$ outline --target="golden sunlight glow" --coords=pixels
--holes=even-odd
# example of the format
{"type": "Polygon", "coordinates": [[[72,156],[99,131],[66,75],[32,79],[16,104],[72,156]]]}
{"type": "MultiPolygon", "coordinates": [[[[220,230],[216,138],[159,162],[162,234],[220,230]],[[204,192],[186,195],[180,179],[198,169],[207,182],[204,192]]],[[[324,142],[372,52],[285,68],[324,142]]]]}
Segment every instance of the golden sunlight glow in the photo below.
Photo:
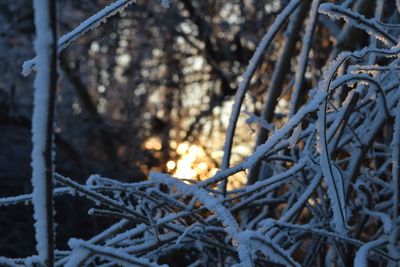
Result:
{"type": "MultiPolygon", "coordinates": [[[[182,179],[203,180],[211,177],[216,174],[219,170],[215,164],[210,158],[202,147],[195,144],[191,144],[187,142],[184,142],[176,145],[176,152],[180,158],[176,162],[171,160],[167,162],[166,166],[169,172],[175,177],[182,179]]],[[[234,175],[230,177],[228,185],[229,190],[241,187],[246,183],[246,174],[242,172],[234,175]]],[[[169,147],[172,147],[171,143],[169,147]]]]}
{"type": "Polygon", "coordinates": [[[155,137],[150,137],[152,138],[147,139],[144,144],[145,149],[150,150],[157,150],[157,151],[162,149],[162,147],[160,139],[155,137]]]}
{"type": "Polygon", "coordinates": [[[316,206],[316,204],[320,204],[321,202],[322,201],[318,198],[315,199],[315,200],[311,198],[310,199],[309,197],[308,202],[311,206],[316,206]]]}
{"type": "Polygon", "coordinates": [[[184,143],[182,143],[178,145],[177,149],[177,153],[180,155],[184,155],[188,149],[189,148],[189,144],[186,142],[184,143]]]}
{"type": "MultiPolygon", "coordinates": [[[[205,148],[200,145],[185,142],[179,143],[173,140],[168,143],[170,148],[176,156],[176,157],[167,161],[164,166],[168,172],[176,178],[199,181],[204,180],[213,176],[219,171],[218,167],[215,163],[220,161],[223,154],[223,152],[219,150],[214,150],[207,153],[205,148]]],[[[228,184],[228,190],[239,188],[246,184],[246,174],[243,172],[230,176],[228,184]]],[[[145,141],[143,146],[146,150],[161,151],[162,147],[160,138],[156,137],[150,137],[145,141]]],[[[249,152],[241,149],[237,149],[236,154],[245,154],[249,152]]],[[[161,171],[161,169],[157,169],[157,171],[161,171]]]]}
{"type": "Polygon", "coordinates": [[[170,141],[169,145],[171,149],[176,149],[177,147],[177,142],[175,141],[170,141]]]}
{"type": "Polygon", "coordinates": [[[176,165],[176,164],[175,162],[171,160],[172,161],[168,161],[166,165],[169,172],[170,171],[171,171],[175,169],[176,165]]]}
{"type": "Polygon", "coordinates": [[[177,152],[181,157],[176,164],[176,169],[173,175],[178,178],[187,179],[193,179],[198,178],[198,172],[195,167],[197,159],[202,156],[201,148],[196,145],[190,145],[186,142],[179,144],[177,148],[177,152]]]}
{"type": "Polygon", "coordinates": [[[199,163],[198,166],[199,170],[204,171],[208,170],[208,166],[207,163],[203,162],[199,163]]]}

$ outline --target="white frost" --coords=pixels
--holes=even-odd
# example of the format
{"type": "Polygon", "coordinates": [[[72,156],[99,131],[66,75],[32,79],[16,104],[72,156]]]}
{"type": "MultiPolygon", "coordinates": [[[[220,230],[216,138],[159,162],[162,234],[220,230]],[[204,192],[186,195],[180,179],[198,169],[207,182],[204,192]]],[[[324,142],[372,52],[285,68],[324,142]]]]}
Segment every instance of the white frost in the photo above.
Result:
{"type": "MultiPolygon", "coordinates": [[[[106,22],[108,18],[123,10],[131,4],[137,1],[135,0],[119,0],[107,6],[97,13],[90,17],[84,21],[78,26],[70,32],[66,34],[59,38],[58,43],[58,52],[62,51],[65,48],[72,42],[76,40],[89,31],[97,28],[101,24],[106,22]]],[[[24,62],[22,68],[22,73],[24,76],[28,76],[34,68],[37,63],[38,59],[37,57],[24,62]]]]}
{"type": "Polygon", "coordinates": [[[381,245],[386,242],[383,240],[376,240],[367,243],[360,247],[361,248],[357,251],[356,256],[354,260],[354,266],[357,267],[367,267],[368,265],[367,259],[368,255],[368,252],[372,249],[381,245]]]}
{"type": "Polygon", "coordinates": [[[50,25],[49,6],[47,0],[34,0],[33,4],[35,14],[34,19],[37,35],[34,46],[37,57],[36,63],[37,67],[37,74],[35,78],[34,85],[35,90],[34,95],[34,103],[32,123],[32,141],[33,145],[32,156],[32,176],[33,194],[32,199],[34,210],[36,247],[40,259],[43,263],[48,256],[48,235],[47,228],[49,223],[47,219],[47,209],[53,207],[47,207],[46,191],[47,193],[45,156],[47,133],[47,119],[50,85],[50,75],[51,55],[52,37],[50,25]]]}

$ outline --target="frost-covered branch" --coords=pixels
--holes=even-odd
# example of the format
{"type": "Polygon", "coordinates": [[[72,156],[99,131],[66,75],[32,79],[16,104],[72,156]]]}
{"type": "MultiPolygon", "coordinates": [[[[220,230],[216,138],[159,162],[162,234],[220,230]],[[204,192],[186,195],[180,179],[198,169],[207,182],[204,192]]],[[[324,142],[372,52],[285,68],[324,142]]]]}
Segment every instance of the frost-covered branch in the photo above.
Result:
{"type": "MultiPolygon", "coordinates": [[[[315,0],[311,1],[292,0],[278,12],[265,34],[246,68],[236,93],[224,142],[224,152],[219,171],[200,181],[179,179],[170,174],[151,172],[149,180],[138,182],[124,182],[92,174],[83,184],[54,172],[54,180],[63,187],[52,188],[53,166],[51,160],[51,149],[54,97],[56,65],[50,67],[59,51],[134,1],[118,0],[87,20],[71,32],[58,40],[58,51],[50,36],[50,19],[45,11],[48,7],[38,8],[45,0],[35,0],[35,12],[47,16],[37,16],[38,38],[35,44],[37,75],[35,82],[35,103],[33,125],[33,194],[0,198],[0,206],[10,206],[32,201],[35,211],[37,246],[39,256],[17,259],[0,258],[0,265],[22,266],[51,261],[53,252],[56,266],[116,265],[163,266],[165,258],[177,252],[185,253],[193,266],[266,266],[274,264],[289,266],[318,266],[317,259],[324,259],[324,264],[339,266],[354,263],[358,266],[370,264],[395,266],[400,259],[398,239],[399,227],[400,94],[399,59],[397,11],[389,10],[381,2],[376,5],[375,18],[371,19],[362,11],[353,11],[357,5],[369,5],[371,1],[342,1],[342,5],[315,0]],[[70,239],[68,250],[60,251],[53,248],[51,201],[54,196],[62,197],[66,194],[85,198],[94,205],[88,209],[88,214],[100,220],[106,218],[114,223],[86,240],[70,239]],[[252,115],[249,121],[258,122],[263,137],[258,140],[255,150],[233,164],[230,159],[233,152],[235,132],[247,92],[258,86],[266,88],[253,110],[245,113],[252,115]],[[350,25],[365,31],[371,36],[356,43],[351,51],[339,51],[343,47],[333,41],[337,36],[326,30],[329,18],[346,20],[345,29],[350,25]],[[228,180],[251,170],[256,166],[260,167],[255,179],[239,188],[226,187],[228,180]],[[304,21],[306,8],[311,3],[309,19],[304,21]],[[331,17],[319,16],[318,11],[331,17]],[[259,76],[257,71],[263,61],[259,76]],[[266,52],[269,60],[264,62],[266,52]]],[[[340,35],[341,41],[354,41],[344,29],[340,35]]],[[[237,37],[241,43],[245,38],[239,32],[237,37]]],[[[334,32],[338,32],[341,24],[336,23],[334,32]]],[[[171,15],[180,10],[172,6],[171,15]]],[[[251,147],[254,143],[248,142],[240,145],[251,147]]],[[[162,6],[168,6],[169,1],[161,1],[162,6]]]]}
{"type": "Polygon", "coordinates": [[[53,128],[55,99],[55,95],[57,84],[57,32],[56,5],[55,1],[45,0],[35,0],[33,3],[35,13],[34,19],[37,37],[34,45],[37,58],[37,73],[34,84],[34,105],[32,123],[32,141],[33,145],[32,156],[32,184],[33,188],[32,199],[34,211],[36,247],[40,258],[40,262],[49,266],[53,266],[54,259],[54,234],[53,211],[53,173],[54,169],[53,162],[54,158],[53,145],[53,128]]]}
{"type": "MultiPolygon", "coordinates": [[[[58,47],[58,54],[64,49],[69,46],[69,44],[80,38],[82,36],[89,31],[96,29],[99,26],[107,21],[107,19],[122,11],[131,4],[135,2],[135,0],[118,0],[112,4],[107,6],[100,11],[95,14],[84,21],[78,26],[74,29],[68,33],[64,35],[59,38],[57,43],[58,47]]],[[[22,74],[25,76],[29,75],[31,71],[37,64],[38,59],[36,57],[23,63],[23,67],[22,74]]]]}

